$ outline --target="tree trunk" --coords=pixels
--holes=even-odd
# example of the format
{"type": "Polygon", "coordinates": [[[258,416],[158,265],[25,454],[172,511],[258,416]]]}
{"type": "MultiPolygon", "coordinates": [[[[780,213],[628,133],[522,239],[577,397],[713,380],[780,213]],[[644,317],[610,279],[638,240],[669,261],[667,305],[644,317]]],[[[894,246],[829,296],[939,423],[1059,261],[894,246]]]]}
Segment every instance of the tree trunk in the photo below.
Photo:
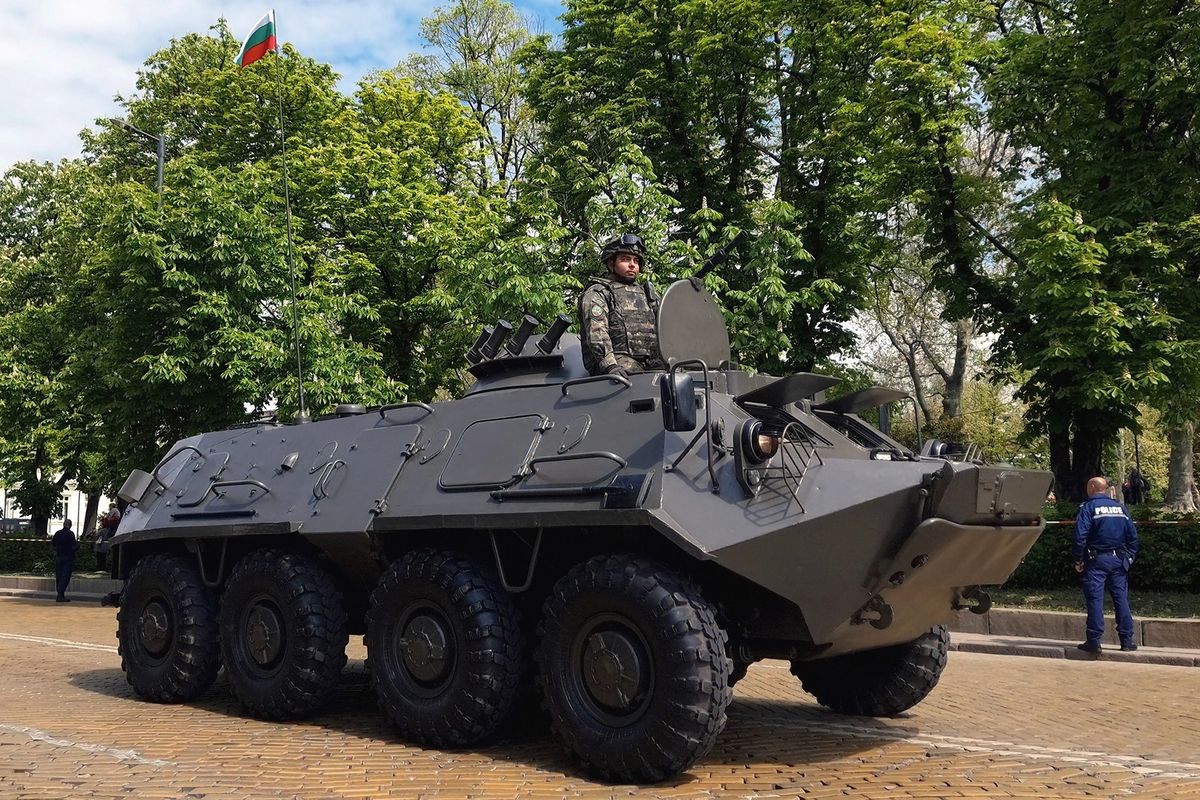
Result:
{"type": "Polygon", "coordinates": [[[945,386],[942,403],[944,417],[950,418],[960,416],[967,367],[970,351],[970,344],[974,329],[973,323],[968,318],[955,322],[955,334],[956,338],[954,362],[950,371],[943,374],[945,386]]]}
{"type": "Polygon", "coordinates": [[[102,495],[98,492],[87,494],[87,502],[84,517],[78,532],[80,536],[94,531],[98,513],[98,508],[100,501],[102,495]]]}
{"type": "Polygon", "coordinates": [[[1129,471],[1127,465],[1125,454],[1124,439],[1123,431],[1118,432],[1116,451],[1116,455],[1118,464],[1118,470],[1115,477],[1118,482],[1118,488],[1119,496],[1122,502],[1128,505],[1129,501],[1125,494],[1124,485],[1125,478],[1129,471]]]}
{"type": "Polygon", "coordinates": [[[1050,467],[1054,475],[1054,490],[1058,501],[1066,501],[1071,494],[1072,479],[1071,466],[1070,434],[1068,427],[1052,427],[1048,432],[1048,436],[1050,467]]]}
{"type": "Polygon", "coordinates": [[[31,515],[31,525],[35,538],[47,538],[49,534],[48,528],[49,526],[49,518],[42,514],[35,513],[31,515]]]}
{"type": "Polygon", "coordinates": [[[1164,509],[1176,513],[1192,513],[1197,511],[1197,490],[1194,473],[1193,452],[1193,439],[1195,432],[1195,422],[1190,421],[1168,431],[1170,450],[1168,469],[1168,483],[1164,500],[1164,509]]]}
{"type": "Polygon", "coordinates": [[[1066,497],[1073,502],[1081,502],[1087,498],[1086,488],[1088,480],[1093,477],[1100,476],[1105,434],[1099,431],[1082,430],[1077,425],[1073,431],[1071,472],[1073,480],[1066,497]]]}

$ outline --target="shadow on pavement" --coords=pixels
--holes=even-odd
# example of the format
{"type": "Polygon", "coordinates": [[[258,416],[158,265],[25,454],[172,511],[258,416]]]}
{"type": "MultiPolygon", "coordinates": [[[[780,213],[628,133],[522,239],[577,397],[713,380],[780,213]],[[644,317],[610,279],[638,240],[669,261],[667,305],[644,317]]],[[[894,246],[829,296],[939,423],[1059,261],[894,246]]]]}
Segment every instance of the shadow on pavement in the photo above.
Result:
{"type": "MultiPolygon", "coordinates": [[[[692,769],[693,773],[705,773],[705,766],[769,763],[792,768],[851,757],[914,731],[900,720],[869,720],[832,714],[818,706],[792,700],[736,697],[730,708],[728,725],[713,750],[692,769]],[[848,723],[856,728],[855,735],[847,735],[844,728],[848,723]],[[870,735],[872,728],[881,730],[877,740],[870,735]]],[[[350,662],[328,709],[314,718],[282,724],[327,730],[334,734],[406,747],[421,747],[401,740],[380,711],[363,662],[350,662]]],[[[563,750],[541,720],[532,718],[492,745],[453,752],[482,756],[499,762],[555,772],[580,781],[593,781],[563,750]]],[[[138,699],[120,669],[109,668],[77,672],[69,678],[72,685],[91,692],[146,705],[144,714],[170,714],[170,706],[161,706],[138,699]]],[[[233,718],[249,718],[229,690],[222,671],[211,689],[187,707],[233,718]]],[[[697,779],[687,772],[677,780],[655,785],[661,788],[685,786],[697,779]]]]}

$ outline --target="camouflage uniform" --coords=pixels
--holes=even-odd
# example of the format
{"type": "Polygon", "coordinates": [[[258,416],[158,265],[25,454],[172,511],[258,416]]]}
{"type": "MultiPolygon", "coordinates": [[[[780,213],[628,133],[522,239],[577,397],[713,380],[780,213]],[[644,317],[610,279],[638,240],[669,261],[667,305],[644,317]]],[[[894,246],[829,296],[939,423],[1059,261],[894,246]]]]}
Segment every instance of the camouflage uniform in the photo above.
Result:
{"type": "Polygon", "coordinates": [[[580,300],[581,333],[584,364],[590,374],[605,374],[611,367],[619,366],[631,372],[666,369],[659,351],[656,324],[658,295],[649,284],[627,284],[607,276],[592,279],[580,300]]]}

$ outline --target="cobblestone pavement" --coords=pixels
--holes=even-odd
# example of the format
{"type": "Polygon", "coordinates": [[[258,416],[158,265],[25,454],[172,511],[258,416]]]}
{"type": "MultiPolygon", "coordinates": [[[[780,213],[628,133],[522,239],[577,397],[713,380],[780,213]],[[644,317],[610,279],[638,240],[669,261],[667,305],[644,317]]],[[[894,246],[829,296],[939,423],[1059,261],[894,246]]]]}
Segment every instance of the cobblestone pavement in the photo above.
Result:
{"type": "Polygon", "coordinates": [[[0,598],[0,798],[429,798],[820,797],[957,798],[1200,797],[1200,671],[1152,665],[1062,661],[955,652],[934,694],[902,718],[879,720],[840,716],[820,710],[779,661],[756,665],[739,685],[726,730],[713,753],[674,783],[647,787],[601,785],[580,776],[548,735],[529,734],[476,751],[431,751],[399,742],[378,713],[363,667],[361,644],[351,644],[351,664],[331,710],[308,723],[276,724],[249,719],[240,712],[222,681],[192,705],[162,706],[138,701],[125,682],[115,648],[115,610],[78,602],[68,605],[23,598],[0,598]]]}

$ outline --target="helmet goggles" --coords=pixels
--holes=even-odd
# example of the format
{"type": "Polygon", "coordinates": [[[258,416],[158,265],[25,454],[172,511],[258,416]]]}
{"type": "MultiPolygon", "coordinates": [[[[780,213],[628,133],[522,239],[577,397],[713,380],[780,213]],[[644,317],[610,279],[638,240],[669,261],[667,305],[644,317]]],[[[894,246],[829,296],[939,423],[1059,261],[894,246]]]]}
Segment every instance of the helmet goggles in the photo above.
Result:
{"type": "Polygon", "coordinates": [[[640,265],[644,265],[646,250],[644,242],[640,236],[630,233],[625,233],[605,244],[601,251],[601,260],[605,265],[609,264],[610,260],[618,254],[625,253],[633,255],[637,257],[640,265]]]}

